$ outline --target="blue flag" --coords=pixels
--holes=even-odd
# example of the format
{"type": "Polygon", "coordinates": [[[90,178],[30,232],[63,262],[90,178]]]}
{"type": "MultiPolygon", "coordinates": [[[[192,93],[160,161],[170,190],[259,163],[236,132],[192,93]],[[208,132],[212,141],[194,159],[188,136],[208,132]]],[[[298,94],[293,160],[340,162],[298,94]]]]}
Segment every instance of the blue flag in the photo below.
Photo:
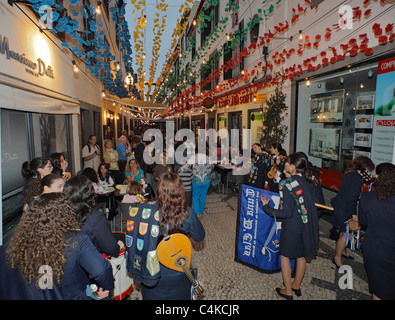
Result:
{"type": "MultiPolygon", "coordinates": [[[[262,194],[263,198],[270,199],[269,206],[277,209],[280,202],[280,198],[279,194],[262,189],[244,185],[242,185],[239,200],[236,243],[236,255],[235,260],[239,262],[250,266],[262,272],[275,272],[281,270],[281,264],[279,252],[279,241],[281,229],[281,223],[277,221],[265,213],[260,199],[262,194]]],[[[294,261],[291,259],[291,268],[293,268],[294,261]]]]}

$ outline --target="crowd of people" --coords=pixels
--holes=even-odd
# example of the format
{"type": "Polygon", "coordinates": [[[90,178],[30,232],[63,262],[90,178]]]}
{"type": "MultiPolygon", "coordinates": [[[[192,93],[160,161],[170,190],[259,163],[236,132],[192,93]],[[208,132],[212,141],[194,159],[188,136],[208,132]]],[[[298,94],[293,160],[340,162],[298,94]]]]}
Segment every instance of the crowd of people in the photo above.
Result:
{"type": "MultiPolygon", "coordinates": [[[[125,244],[114,236],[109,226],[106,214],[96,208],[98,197],[109,187],[123,184],[126,188],[122,203],[138,203],[144,201],[144,189],[148,184],[153,191],[152,198],[157,201],[162,210],[162,223],[181,229],[190,234],[195,241],[203,241],[205,234],[202,222],[207,194],[212,182],[214,166],[210,160],[208,147],[203,154],[197,147],[194,160],[171,164],[166,163],[166,149],[159,156],[159,163],[145,164],[143,153],[147,145],[138,135],[128,137],[123,133],[115,147],[112,140],[105,140],[103,153],[97,143],[97,136],[91,135],[82,150],[83,171],[73,177],[67,170],[68,163],[62,153],[53,153],[50,158],[37,158],[23,164],[22,173],[26,181],[24,189],[24,209],[20,223],[10,240],[0,248],[0,299],[89,299],[85,289],[93,282],[100,288],[96,293],[99,299],[109,299],[114,283],[111,267],[102,254],[116,258],[125,244]],[[40,266],[50,266],[53,281],[46,278],[40,266]]],[[[249,159],[243,156],[242,150],[237,150],[238,156],[233,161],[235,168],[250,165],[248,173],[241,181],[245,184],[279,193],[281,199],[279,207],[275,209],[269,206],[269,199],[261,198],[264,212],[282,222],[280,242],[281,269],[285,288],[275,288],[278,295],[290,301],[294,294],[301,296],[301,285],[306,269],[306,262],[318,253],[318,213],[315,204],[325,204],[319,177],[319,169],[310,163],[306,154],[299,152],[288,155],[279,143],[273,143],[267,151],[258,142],[252,145],[253,156],[249,159]],[[296,273],[292,282],[290,259],[296,259],[296,273]]],[[[332,263],[341,268],[343,259],[352,259],[345,247],[349,236],[349,221],[355,221],[366,230],[363,252],[371,291],[374,299],[395,299],[395,166],[389,163],[379,164],[376,169],[376,177],[371,176],[375,166],[369,158],[360,155],[351,162],[342,178],[339,191],[332,201],[333,211],[333,226],[337,233],[336,252],[332,263]]],[[[162,280],[154,287],[142,286],[143,298],[150,299],[188,299],[190,285],[185,277],[175,277],[173,273],[164,272],[162,280]],[[173,292],[166,289],[177,285],[182,288],[173,292]]],[[[148,148],[148,152],[153,156],[156,150],[148,148]]],[[[220,147],[216,159],[221,160],[220,147]]]]}

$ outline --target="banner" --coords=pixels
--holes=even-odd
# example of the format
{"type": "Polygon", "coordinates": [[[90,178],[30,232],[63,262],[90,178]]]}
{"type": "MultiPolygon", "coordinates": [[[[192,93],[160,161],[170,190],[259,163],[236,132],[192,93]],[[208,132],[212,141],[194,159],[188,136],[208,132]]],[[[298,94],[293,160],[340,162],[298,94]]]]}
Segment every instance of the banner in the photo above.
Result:
{"type": "MultiPolygon", "coordinates": [[[[263,211],[263,207],[260,199],[262,194],[266,199],[271,198],[269,206],[277,209],[279,205],[280,199],[280,194],[249,186],[243,184],[239,193],[238,212],[235,250],[236,248],[235,261],[249,266],[259,271],[268,273],[279,271],[281,266],[279,251],[279,243],[281,223],[269,216],[263,211]]],[[[291,259],[291,268],[295,262],[291,259]]]]}
{"type": "Polygon", "coordinates": [[[374,114],[373,136],[372,143],[372,160],[376,166],[381,163],[386,162],[390,162],[395,163],[394,143],[395,137],[395,57],[394,57],[380,61],[379,60],[377,76],[375,101],[374,114]]]}

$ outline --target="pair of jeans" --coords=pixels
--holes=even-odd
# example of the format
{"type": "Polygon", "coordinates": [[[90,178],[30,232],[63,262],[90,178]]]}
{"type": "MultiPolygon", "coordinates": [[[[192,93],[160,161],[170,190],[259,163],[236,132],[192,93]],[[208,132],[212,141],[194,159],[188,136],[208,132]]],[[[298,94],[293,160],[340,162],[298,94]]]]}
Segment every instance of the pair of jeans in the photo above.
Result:
{"type": "Polygon", "coordinates": [[[196,183],[192,183],[192,199],[194,212],[198,215],[202,215],[205,207],[207,193],[210,185],[210,180],[209,182],[203,183],[202,184],[196,183]]]}

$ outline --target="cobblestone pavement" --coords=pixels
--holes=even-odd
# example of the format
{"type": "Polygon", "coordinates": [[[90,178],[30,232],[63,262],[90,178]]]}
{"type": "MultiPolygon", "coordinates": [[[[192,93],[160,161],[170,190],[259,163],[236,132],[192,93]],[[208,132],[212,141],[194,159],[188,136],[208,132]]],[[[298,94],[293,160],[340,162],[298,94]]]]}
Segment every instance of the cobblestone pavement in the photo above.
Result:
{"type": "MultiPolygon", "coordinates": [[[[282,280],[281,273],[269,274],[263,273],[234,261],[237,212],[238,200],[237,195],[224,195],[213,192],[208,194],[204,215],[202,222],[206,231],[205,248],[201,251],[193,251],[194,258],[198,271],[198,279],[206,290],[206,300],[281,300],[275,292],[275,287],[282,287],[282,280]]],[[[371,296],[368,291],[367,276],[363,265],[363,261],[360,251],[349,251],[349,254],[355,258],[353,261],[348,260],[342,262],[351,266],[353,273],[353,289],[339,289],[339,279],[343,274],[338,273],[332,261],[335,250],[335,241],[329,239],[329,230],[332,226],[322,217],[319,222],[320,232],[320,240],[317,258],[308,263],[305,276],[301,286],[302,296],[297,298],[294,294],[294,300],[371,300],[371,296]]],[[[129,299],[142,299],[138,292],[133,292],[129,299]]]]}

